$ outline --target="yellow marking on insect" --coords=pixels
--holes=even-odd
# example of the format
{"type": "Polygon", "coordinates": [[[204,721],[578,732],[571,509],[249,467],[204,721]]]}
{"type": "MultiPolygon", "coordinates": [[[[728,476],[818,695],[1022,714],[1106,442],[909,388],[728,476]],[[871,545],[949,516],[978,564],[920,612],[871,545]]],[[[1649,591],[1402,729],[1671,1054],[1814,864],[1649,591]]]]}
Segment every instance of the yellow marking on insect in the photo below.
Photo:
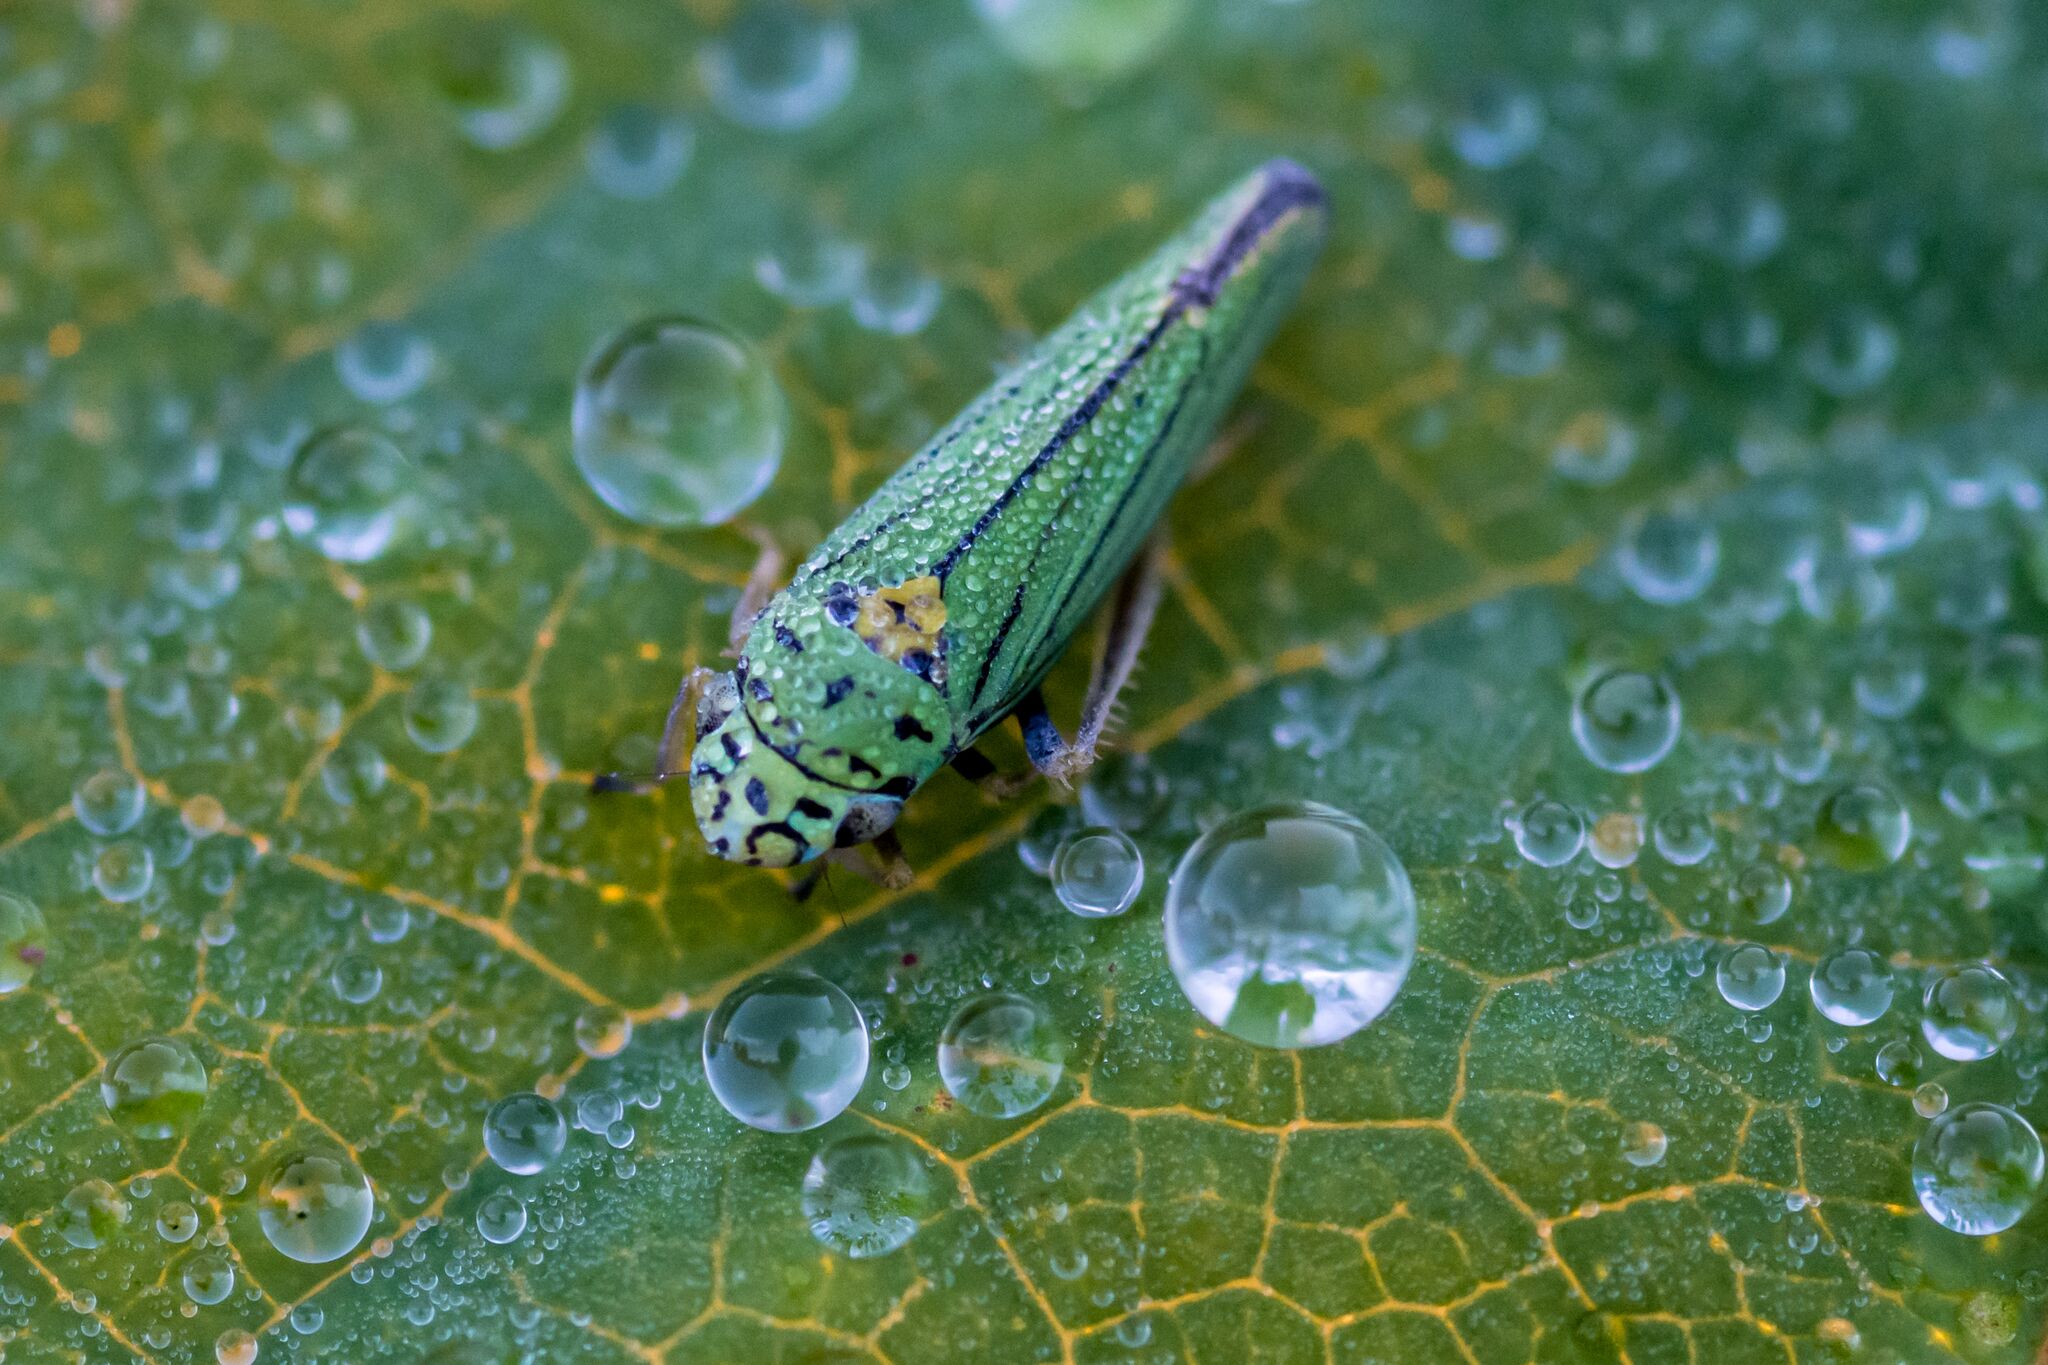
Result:
{"type": "Polygon", "coordinates": [[[938,637],[948,618],[938,577],[925,575],[894,586],[883,587],[860,598],[853,628],[870,649],[893,662],[901,662],[906,655],[918,650],[935,656],[939,655],[938,637]]]}

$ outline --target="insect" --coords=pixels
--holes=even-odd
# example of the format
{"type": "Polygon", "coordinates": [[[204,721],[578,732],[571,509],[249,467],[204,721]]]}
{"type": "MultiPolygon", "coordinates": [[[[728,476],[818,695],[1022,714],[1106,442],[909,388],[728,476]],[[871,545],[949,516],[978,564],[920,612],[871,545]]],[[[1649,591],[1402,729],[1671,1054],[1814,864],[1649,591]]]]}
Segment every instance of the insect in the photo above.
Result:
{"type": "MultiPolygon", "coordinates": [[[[1294,301],[1326,235],[1326,195],[1306,169],[1275,159],[1222,193],[1148,259],[1098,293],[874,492],[770,598],[779,567],[769,545],[734,618],[732,671],[693,670],[670,709],[653,783],[687,772],[693,809],[711,852],[756,866],[784,867],[871,844],[889,882],[908,878],[892,829],[907,798],[945,764],[996,790],[1007,785],[974,741],[1015,715],[1030,762],[1047,775],[1067,781],[1086,769],[1160,597],[1156,563],[1143,550],[1166,503],[1208,446],[1255,360],[1294,301]],[[1065,740],[1048,715],[1039,683],[1106,595],[1110,608],[1074,739],[1065,740]]],[[[647,783],[607,776],[599,789],[641,788],[647,783]]]]}

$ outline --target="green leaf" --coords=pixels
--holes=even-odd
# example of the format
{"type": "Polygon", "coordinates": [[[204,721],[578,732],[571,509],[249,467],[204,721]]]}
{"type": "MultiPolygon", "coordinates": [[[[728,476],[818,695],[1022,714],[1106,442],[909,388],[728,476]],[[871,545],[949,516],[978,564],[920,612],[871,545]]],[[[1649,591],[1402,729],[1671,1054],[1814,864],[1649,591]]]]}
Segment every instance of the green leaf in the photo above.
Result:
{"type": "MultiPolygon", "coordinates": [[[[2031,1361],[2043,1347],[2048,1203],[1994,1237],[1946,1232],[1917,1206],[1909,1168],[1926,1120],[1875,1068],[1882,1044],[1915,1040],[1951,1102],[1994,1100],[2048,1127],[2042,746],[2045,202],[2036,98],[2048,59],[2034,26],[1920,3],[1778,7],[1158,2],[1109,51],[994,32],[960,0],[851,5],[852,87],[804,128],[775,130],[720,83],[718,45],[764,41],[737,3],[467,6],[108,2],[0,15],[0,886],[41,908],[48,953],[0,1003],[0,1347],[11,1360],[240,1360],[253,1333],[264,1360],[1914,1360],[2031,1361]],[[799,554],[1020,350],[1245,167],[1279,153],[1309,162],[1331,187],[1335,237],[1301,309],[1254,376],[1232,458],[1175,503],[1167,602],[1085,811],[1127,822],[1149,861],[1148,893],[1121,919],[1071,917],[1016,852],[1054,793],[992,808],[948,774],[912,803],[902,834],[921,876],[901,894],[836,877],[813,898],[704,854],[682,795],[592,798],[593,773],[646,766],[678,676],[716,655],[754,547],[736,530],[653,533],[606,511],[568,458],[577,367],[617,327],[655,313],[709,316],[757,344],[790,403],[787,460],[749,517],[799,554]],[[1294,797],[1357,813],[1400,854],[1422,906],[1418,960],[1386,1016],[1329,1049],[1262,1052],[1202,1024],[1173,981],[1159,937],[1165,877],[1197,832],[1233,809],[1294,797]],[[697,1054],[705,1013],[754,972],[792,964],[838,981],[870,1016],[876,1063],[852,1111],[803,1136],[744,1130],[709,1095],[697,1054]],[[335,425],[388,436],[409,470],[409,513],[367,563],[333,564],[283,530],[284,466],[307,433],[335,425]],[[993,986],[1038,1000],[1073,1044],[1054,1095],[1022,1119],[977,1118],[943,1092],[933,1048],[957,1003],[993,986]],[[800,1185],[826,1140],[895,1133],[927,1159],[934,1198],[904,1250],[855,1261],[812,1239],[800,1185]],[[847,306],[789,307],[756,274],[797,221],[936,278],[937,313],[911,334],[868,330],[847,306]],[[1663,670],[1685,710],[1676,749],[1635,776],[1589,763],[1568,725],[1577,689],[1616,666],[1663,670]],[[2017,983],[2019,1029],[1990,1059],[1943,1062],[1918,1040],[1926,973],[1988,959],[2017,983]],[[210,1079],[182,1137],[144,1137],[111,1117],[98,1082],[107,1058],[152,1035],[188,1047],[210,1079]],[[376,1207],[359,1245],[316,1264],[279,1254],[262,1217],[348,1209],[342,1187],[265,1189],[280,1162],[305,1150],[346,1155],[368,1176],[376,1207]],[[1814,820],[1838,785],[1869,779],[1905,803],[1914,842],[1874,871],[1835,866],[1814,820]],[[512,1177],[483,1152],[490,1104],[537,1087],[591,1119],[545,1174],[512,1177]],[[1852,943],[1893,964],[1898,998],[1872,1026],[1832,1025],[1809,1002],[1813,964],[1852,943]],[[650,109],[683,121],[688,165],[647,197],[620,197],[592,138],[646,135],[650,109]],[[1525,861],[1508,817],[1538,795],[1575,805],[1619,868],[1525,861]],[[380,319],[431,359],[402,398],[349,378],[349,340],[380,319]],[[1715,992],[1720,956],[1750,938],[1784,955],[1784,993],[1748,1020],[1715,992]],[[475,698],[475,733],[443,755],[408,737],[406,700],[429,679],[475,698]],[[134,828],[95,834],[73,790],[105,766],[145,784],[134,828]],[[1790,873],[1792,907],[1770,924],[1744,919],[1737,883],[1757,863],[1790,873]],[[479,1207],[511,1189],[530,1217],[506,1245],[478,1234],[479,1207]],[[406,603],[432,624],[423,659],[405,661],[406,603]],[[1662,1160],[1634,1165],[1638,1123],[1665,1133],[1662,1160]],[[1719,549],[1697,596],[1682,550],[1719,549]]],[[[1054,675],[1055,710],[1069,715],[1086,673],[1079,656],[1054,675]]]]}

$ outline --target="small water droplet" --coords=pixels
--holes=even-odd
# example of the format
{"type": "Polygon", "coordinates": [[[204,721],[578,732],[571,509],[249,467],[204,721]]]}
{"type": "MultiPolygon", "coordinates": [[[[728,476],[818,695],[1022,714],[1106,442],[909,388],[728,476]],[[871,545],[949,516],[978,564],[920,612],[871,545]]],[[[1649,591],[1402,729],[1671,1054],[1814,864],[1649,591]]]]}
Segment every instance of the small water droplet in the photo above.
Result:
{"type": "Polygon", "coordinates": [[[1923,1118],[1932,1118],[1944,1112],[1949,1105],[1949,1097],[1945,1088],[1937,1083],[1929,1081],[1920,1084],[1915,1088],[1912,1101],[1915,1111],[1923,1118]]]}
{"type": "Polygon", "coordinates": [[[139,823],[146,809],[147,795],[142,782],[134,775],[121,767],[109,766],[100,769],[80,780],[73,790],[71,807],[80,824],[94,835],[109,839],[126,833],[139,823]]]}
{"type": "Polygon", "coordinates": [[[1863,1027],[1882,1017],[1889,1008],[1894,996],[1893,980],[1886,962],[1874,952],[1863,948],[1847,948],[1830,953],[1817,961],[1809,981],[1809,994],[1820,1014],[1843,1027],[1863,1027]]]}
{"type": "Polygon", "coordinates": [[[1617,566],[1625,582],[1642,600],[1657,605],[1677,605],[1697,599],[1713,581],[1720,561],[1720,542],[1713,524],[1691,515],[1661,513],[1640,518],[1623,537],[1617,551],[1617,566]]]}
{"type": "Polygon", "coordinates": [[[696,69],[713,104],[731,120],[751,128],[779,132],[797,131],[819,122],[841,104],[853,88],[859,59],[858,39],[852,26],[837,16],[783,0],[761,0],[743,10],[728,30],[701,48],[696,69]]]}
{"type": "Polygon", "coordinates": [[[793,973],[771,973],[751,979],[720,1003],[707,1022],[703,1042],[704,1066],[713,1094],[734,1118],[764,1131],[793,1132],[814,1128],[843,1112],[861,1089],[869,1063],[869,1041],[865,1018],[840,988],[818,977],[793,973]]]}
{"type": "Polygon", "coordinates": [[[300,1151],[281,1159],[261,1185],[258,1194],[258,1222],[268,1241],[283,1256],[308,1264],[329,1262],[348,1253],[363,1239],[375,1214],[375,1200],[368,1177],[348,1157],[338,1152],[300,1151]]]}
{"type": "Polygon", "coordinates": [[[500,1189],[484,1197],[476,1207],[474,1219],[477,1232],[485,1241],[497,1245],[509,1244],[519,1238],[527,1227],[528,1213],[524,1201],[512,1190],[500,1189]]]}
{"type": "Polygon", "coordinates": [[[1730,950],[1721,960],[1716,971],[1717,987],[1724,1000],[1737,1009],[1752,1013],[1767,1008],[1779,998],[1785,982],[1784,962],[1769,948],[1757,943],[1744,943],[1730,950]]]}
{"type": "Polygon", "coordinates": [[[104,1104],[114,1120],[139,1138],[164,1141],[184,1134],[204,1104],[210,1082],[204,1065],[185,1042],[177,1038],[149,1037],[130,1043],[109,1057],[103,1069],[100,1090],[104,1104]]]}
{"type": "Polygon", "coordinates": [[[355,396],[365,402],[382,405],[396,403],[413,395],[431,376],[435,362],[434,348],[412,328],[392,320],[367,323],[335,349],[335,365],[338,376],[355,396]]]}
{"type": "Polygon", "coordinates": [[[1074,832],[1062,840],[1053,857],[1049,871],[1052,885],[1061,903],[1074,913],[1086,917],[1106,917],[1124,914],[1136,900],[1144,884],[1143,858],[1135,842],[1120,830],[1106,827],[1089,827],[1074,832]]]}
{"type": "Polygon", "coordinates": [[[195,1254],[186,1261],[180,1273],[180,1282],[188,1298],[197,1305],[217,1305],[232,1292],[236,1278],[234,1265],[222,1251],[206,1250],[195,1254]]]}
{"type": "Polygon", "coordinates": [[[2002,973],[1988,964],[1971,964],[1943,971],[1930,980],[1923,998],[1921,1026],[1923,1037],[1938,1054],[1951,1060],[1972,1061],[1991,1056],[2012,1037],[2019,1025],[2020,1008],[2012,985],[2002,973]]]}
{"type": "Polygon", "coordinates": [[[337,998],[346,1003],[358,1005],[366,1004],[375,999],[383,985],[383,970],[375,960],[363,954],[349,953],[337,958],[330,968],[328,979],[330,987],[337,998]]]}
{"type": "Polygon", "coordinates": [[[1880,1079],[1897,1088],[1905,1089],[1917,1086],[1921,1077],[1924,1061],[1918,1049],[1911,1043],[1903,1039],[1895,1039],[1881,1046],[1876,1055],[1874,1066],[1880,1079]]]}
{"type": "Polygon", "coordinates": [[[1680,702],[1674,687],[1661,676],[1629,670],[1616,670],[1599,675],[1580,692],[1574,704],[1571,721],[1572,732],[1580,750],[1595,765],[1611,772],[1630,773],[1648,770],[1664,758],[1677,742],[1682,724],[1680,702]]]}
{"type": "Polygon", "coordinates": [[[1641,1168],[1654,1166],[1662,1162],[1668,1149],[1668,1136],[1659,1125],[1646,1121],[1631,1122],[1624,1130],[1622,1141],[1622,1155],[1629,1164],[1641,1168]]]}
{"type": "Polygon", "coordinates": [[[585,164],[593,180],[603,191],[621,199],[640,200],[656,198],[670,189],[681,179],[695,152],[696,130],[684,119],[643,105],[626,105],[608,113],[586,145],[585,164]]]}
{"type": "Polygon", "coordinates": [[[299,448],[287,477],[282,514],[287,531],[331,560],[347,563],[369,562],[383,555],[395,539],[406,516],[414,474],[411,464],[388,438],[369,430],[342,428],[316,433],[299,448]]]}
{"type": "Polygon", "coordinates": [[[954,1014],[941,1033],[937,1054],[939,1074],[948,1091],[970,1112],[992,1118],[1014,1118],[1035,1110],[1049,1098],[1063,1074],[1069,1042],[1047,1011],[1033,1001],[1018,995],[999,993],[971,999],[954,1014]]]}
{"type": "Polygon", "coordinates": [[[1538,799],[1525,805],[1512,821],[1512,833],[1517,849],[1526,860],[1538,866],[1548,868],[1561,866],[1575,858],[1585,845],[1586,831],[1584,818],[1576,809],[1556,800],[1538,799]]]}
{"type": "Polygon", "coordinates": [[[451,677],[435,674],[417,679],[405,698],[402,721],[408,736],[417,747],[430,754],[445,754],[457,750],[471,738],[479,722],[480,711],[473,692],[466,683],[451,677]]]}
{"type": "Polygon", "coordinates": [[[483,1140],[487,1153],[500,1168],[514,1175],[532,1175],[544,1170],[562,1154],[567,1142],[568,1126],[556,1104],[535,1092],[519,1092],[501,1099],[488,1110],[483,1126],[483,1140]]]}
{"type": "Polygon", "coordinates": [[[931,1180],[926,1161],[906,1141],[883,1133],[856,1133],[830,1143],[814,1157],[804,1176],[801,1195],[803,1213],[814,1237],[826,1247],[856,1260],[887,1255],[908,1243],[931,1204],[931,1180]]]}
{"type": "Polygon", "coordinates": [[[72,1246],[81,1249],[94,1249],[112,1239],[129,1220],[131,1205],[115,1187],[103,1179],[88,1179],[75,1186],[59,1202],[55,1218],[58,1233],[72,1246]]]}
{"type": "Polygon", "coordinates": [[[105,899],[116,904],[131,903],[146,894],[154,880],[155,860],[150,847],[139,840],[127,839],[108,845],[100,851],[93,864],[92,879],[94,886],[105,899]]]}
{"type": "Polygon", "coordinates": [[[1899,861],[1911,839],[1912,821],[1902,801],[1887,788],[1873,782],[1856,782],[1836,790],[1824,801],[1816,817],[1816,840],[1818,848],[1836,865],[1850,871],[1874,871],[1899,861]]]}

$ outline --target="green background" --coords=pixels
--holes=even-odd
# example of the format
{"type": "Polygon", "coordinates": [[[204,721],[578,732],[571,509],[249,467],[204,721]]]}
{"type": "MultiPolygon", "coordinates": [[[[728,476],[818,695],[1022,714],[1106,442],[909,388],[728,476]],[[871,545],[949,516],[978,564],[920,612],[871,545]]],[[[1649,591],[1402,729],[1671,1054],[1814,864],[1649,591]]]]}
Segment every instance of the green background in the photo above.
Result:
{"type": "MultiPolygon", "coordinates": [[[[1949,720],[1983,642],[2048,625],[2041,476],[2048,463],[2048,29],[2021,4],[1121,1],[1094,18],[1164,17],[1168,37],[1104,75],[1085,32],[1062,70],[1028,71],[962,0],[850,5],[859,74],[844,103],[799,132],[749,131],[719,112],[696,59],[735,5],[86,0],[0,9],[0,883],[44,908],[52,947],[33,985],[0,999],[0,1345],[7,1361],[210,1360],[222,1331],[259,1331],[262,1360],[1142,1360],[2031,1361],[2042,1347],[2048,1204],[1995,1239],[1944,1233],[1914,1205],[1907,1160],[1924,1123],[1870,1064],[1880,1043],[1914,1033],[1919,968],[1992,957],[2022,985],[2023,1030],[1994,1060],[1931,1070],[1956,1099],[1997,1099],[2047,1125],[2043,887],[1993,895],[1964,863],[1984,831],[1937,797],[1954,764],[1983,763],[2006,809],[2048,814],[2041,749],[1976,753],[1949,720]],[[568,404],[578,363],[613,328],[656,311],[711,316],[763,348],[793,414],[786,466],[750,516],[800,553],[1024,346],[1246,168],[1275,153],[1303,159],[1330,185],[1335,236],[1303,304],[1254,379],[1244,450],[1174,505],[1168,599],[1089,807],[1130,824],[1151,864],[1140,906],[1109,923],[1068,916],[1014,849],[1047,792],[998,809],[942,775],[902,826],[918,883],[887,895],[840,876],[811,900],[701,853],[683,794],[592,802],[592,772],[645,763],[679,672],[716,652],[752,547],[735,531],[651,534],[607,513],[568,463],[568,404]],[[1388,1016],[1332,1049],[1264,1053],[1197,1025],[1159,947],[1165,873],[1201,827],[1254,801],[1309,796],[1356,811],[1407,863],[1421,900],[1421,954],[1388,1016]],[[875,1065],[854,1110],[812,1135],[765,1136],[724,1116],[694,1061],[704,1012],[754,971],[800,963],[846,986],[875,1025],[875,1065]],[[282,440],[328,420],[387,429],[420,469],[423,521],[373,564],[339,568],[277,533],[282,440]],[[1074,1040],[1068,1076],[1038,1114],[994,1123],[949,1104],[931,1055],[956,1003],[993,985],[1039,999],[1074,1040]],[[796,1187],[824,1139],[879,1127],[927,1154],[939,1196],[907,1250],[853,1263],[809,1238],[796,1187]],[[840,307],[793,311],[755,282],[754,260],[800,214],[939,279],[938,314],[908,338],[866,332],[840,307]],[[1539,793],[1605,813],[1711,812],[1719,848],[1700,865],[1540,870],[1518,859],[1502,817],[1539,793]],[[257,1231],[251,1194],[280,1154],[311,1141],[347,1149],[375,1182],[378,1218],[355,1254],[320,1267],[284,1261],[257,1231]],[[1674,755],[1635,779],[1586,763],[1566,729],[1573,689],[1613,662],[1666,668],[1687,711],[1674,755]],[[629,1146],[580,1132],[549,1174],[513,1180],[483,1158],[479,1122],[493,1098],[537,1085],[625,1098],[629,1146]],[[190,1042],[213,1084],[183,1141],[137,1141],[107,1118],[96,1073],[124,1042],[163,1032],[190,1042]],[[137,903],[100,898],[70,790],[107,761],[146,779],[155,879],[137,903]],[[681,113],[696,149],[674,189],[645,202],[607,196],[585,166],[592,132],[628,102],[681,113]],[[1630,595],[1611,553],[1636,516],[1674,509],[1715,528],[1721,565],[1704,597],[1661,609],[1630,595]],[[1814,861],[1813,811],[1851,777],[1887,781],[1913,811],[1916,845],[1896,867],[1851,875],[1814,861]],[[378,409],[340,383],[333,350],[368,319],[400,319],[436,356],[419,394],[378,409]],[[567,99],[515,148],[476,147],[458,116],[536,49],[566,64],[567,99]],[[1901,998],[1877,1025],[1844,1034],[1807,1004],[1810,963],[1851,941],[1894,959],[1901,998]],[[235,1292],[186,1316],[178,1248],[149,1229],[173,1197],[226,1228],[235,1292]],[[1789,981],[1758,1044],[1712,985],[1722,946],[1755,934],[1788,954],[1789,981]],[[402,732],[403,694],[436,670],[475,687],[482,723],[457,754],[425,755],[402,732]],[[142,1175],[131,1223],[94,1252],[58,1237],[51,1210],[79,1180],[142,1175]],[[375,669],[354,641],[363,612],[404,598],[434,622],[426,665],[375,669]],[[1728,886],[1754,860],[1795,872],[1792,912],[1758,931],[1730,912],[1728,886]],[[1897,720],[1858,707],[1855,678],[1918,659],[1927,697],[1897,720]],[[528,1232],[501,1248],[475,1235],[475,1205],[508,1184],[529,1200],[528,1232]],[[391,768],[382,792],[337,803],[322,773],[370,745],[391,768]],[[1556,453],[1591,435],[1632,454],[1606,483],[1565,476],[1556,453]],[[337,999],[328,973],[344,953],[373,958],[385,985],[366,1006],[337,999]],[[1922,509],[1918,541],[1873,559],[1852,533],[1922,509]],[[1660,1165],[1627,1165],[1620,1133],[1645,1120],[1671,1138],[1660,1165]],[[195,844],[178,813],[203,794],[224,804],[227,828],[195,844]],[[577,1046],[624,1016],[633,1041],[607,1060],[577,1046]],[[196,521],[233,527],[220,552],[180,548],[196,521]],[[225,601],[194,589],[227,560],[240,580],[225,601]]],[[[2038,676],[2010,704],[2048,714],[2038,676]]]]}

